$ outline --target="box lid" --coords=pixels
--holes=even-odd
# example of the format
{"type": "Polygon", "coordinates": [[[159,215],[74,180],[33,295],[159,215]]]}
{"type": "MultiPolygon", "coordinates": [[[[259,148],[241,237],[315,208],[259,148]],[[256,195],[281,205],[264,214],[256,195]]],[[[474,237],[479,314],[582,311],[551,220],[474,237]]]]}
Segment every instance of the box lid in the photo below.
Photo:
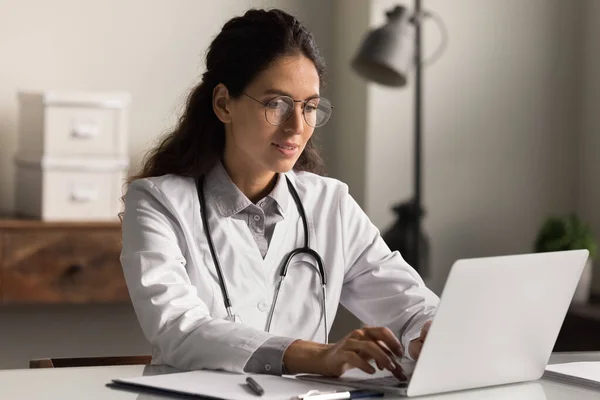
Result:
{"type": "Polygon", "coordinates": [[[17,94],[20,102],[39,102],[46,106],[79,106],[103,108],[120,109],[128,107],[131,102],[131,94],[127,92],[91,91],[21,91],[17,94]]]}
{"type": "Polygon", "coordinates": [[[75,170],[84,172],[87,171],[92,171],[96,172],[101,171],[121,171],[125,169],[129,166],[129,160],[125,158],[77,157],[59,157],[37,156],[24,154],[20,154],[15,157],[15,164],[20,167],[31,168],[41,168],[45,170],[67,170],[71,171],[75,170]]]}

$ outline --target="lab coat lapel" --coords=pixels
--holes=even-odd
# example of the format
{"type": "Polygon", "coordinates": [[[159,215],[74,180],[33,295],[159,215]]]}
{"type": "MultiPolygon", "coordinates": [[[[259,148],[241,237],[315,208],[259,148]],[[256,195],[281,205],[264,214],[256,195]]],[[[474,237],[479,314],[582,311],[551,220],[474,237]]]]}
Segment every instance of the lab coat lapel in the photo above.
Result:
{"type": "MultiPolygon", "coordinates": [[[[279,277],[280,269],[283,265],[283,259],[287,256],[287,252],[284,252],[283,249],[293,248],[294,244],[294,239],[289,236],[290,226],[293,225],[291,221],[296,219],[291,196],[287,196],[287,205],[282,210],[283,219],[276,224],[274,230],[264,261],[264,270],[269,278],[271,283],[270,290],[274,291],[274,286],[279,277]]],[[[281,179],[285,178],[282,174],[281,179]]]]}

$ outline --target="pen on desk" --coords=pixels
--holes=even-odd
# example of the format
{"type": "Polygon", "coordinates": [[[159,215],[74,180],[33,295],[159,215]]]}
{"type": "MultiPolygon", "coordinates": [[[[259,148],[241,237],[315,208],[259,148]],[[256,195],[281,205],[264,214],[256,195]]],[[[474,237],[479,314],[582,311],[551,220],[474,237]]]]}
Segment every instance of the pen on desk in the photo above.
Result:
{"type": "Polygon", "coordinates": [[[248,385],[251,389],[254,392],[258,395],[260,396],[264,394],[264,389],[252,378],[247,376],[246,381],[248,385]]]}

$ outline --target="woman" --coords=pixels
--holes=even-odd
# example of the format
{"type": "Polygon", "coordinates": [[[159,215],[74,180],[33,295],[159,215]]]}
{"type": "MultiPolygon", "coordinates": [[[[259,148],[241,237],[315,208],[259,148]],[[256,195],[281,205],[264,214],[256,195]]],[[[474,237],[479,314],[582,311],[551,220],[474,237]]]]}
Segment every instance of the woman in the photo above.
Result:
{"type": "Polygon", "coordinates": [[[417,358],[438,300],[398,252],[391,252],[342,182],[321,176],[322,162],[311,138],[315,128],[325,124],[333,111],[329,101],[319,96],[324,67],[311,34],[295,18],[279,10],[252,10],[227,22],[212,43],[206,58],[207,68],[201,83],[193,90],[177,127],[149,155],[140,174],[132,179],[125,198],[121,260],[130,295],[144,333],[153,346],[153,361],[185,369],[220,369],[237,372],[270,373],[313,373],[337,376],[354,367],[369,373],[375,372],[371,362],[402,375],[395,356],[417,358]],[[326,344],[328,332],[340,302],[369,326],[352,332],[337,344],[326,344]],[[287,255],[307,240],[311,250],[293,256],[278,292],[277,285],[287,255]]]}

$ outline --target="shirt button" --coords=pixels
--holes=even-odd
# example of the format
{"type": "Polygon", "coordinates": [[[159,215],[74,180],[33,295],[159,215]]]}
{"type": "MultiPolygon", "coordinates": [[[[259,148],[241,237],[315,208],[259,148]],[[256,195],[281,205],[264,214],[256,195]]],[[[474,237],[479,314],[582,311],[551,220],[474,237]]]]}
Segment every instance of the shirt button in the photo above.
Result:
{"type": "Polygon", "coordinates": [[[264,367],[265,371],[269,372],[270,370],[271,372],[271,366],[270,364],[266,364],[264,367]]]}
{"type": "Polygon", "coordinates": [[[266,201],[262,201],[259,205],[261,206],[259,207],[265,207],[266,203],[266,201]]]}
{"type": "Polygon", "coordinates": [[[256,221],[260,221],[261,217],[258,215],[254,215],[253,219],[256,221]]]}
{"type": "Polygon", "coordinates": [[[268,304],[262,301],[258,303],[258,307],[259,311],[264,312],[266,312],[268,309],[268,304]]]}

